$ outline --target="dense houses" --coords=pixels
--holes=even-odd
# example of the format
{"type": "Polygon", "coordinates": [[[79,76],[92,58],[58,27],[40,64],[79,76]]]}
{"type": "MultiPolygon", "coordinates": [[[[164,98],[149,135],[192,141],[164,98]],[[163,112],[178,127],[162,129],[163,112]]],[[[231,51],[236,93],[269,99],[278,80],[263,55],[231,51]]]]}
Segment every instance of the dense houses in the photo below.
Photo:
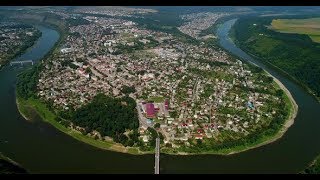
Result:
{"type": "Polygon", "coordinates": [[[115,6],[103,6],[99,7],[84,7],[78,8],[74,11],[78,13],[97,14],[113,16],[117,16],[130,17],[137,14],[141,14],[152,13],[157,12],[157,11],[153,9],[141,8],[131,8],[115,6]]]}
{"type": "MultiPolygon", "coordinates": [[[[70,33],[59,52],[46,61],[45,68],[41,73],[38,85],[39,96],[48,101],[52,101],[54,106],[61,109],[78,108],[87,103],[99,92],[118,97],[124,96],[123,87],[134,87],[135,91],[128,95],[136,100],[140,124],[140,134],[143,142],[148,143],[150,138],[147,127],[155,127],[164,137],[164,142],[169,143],[174,147],[178,147],[182,144],[189,145],[189,140],[216,139],[222,131],[231,131],[235,133],[248,134],[261,125],[271,121],[277,110],[267,106],[266,102],[271,99],[279,100],[265,89],[260,92],[254,92],[247,89],[264,89],[263,80],[259,80],[256,74],[250,71],[247,65],[238,60],[231,59],[224,51],[214,48],[210,48],[204,45],[194,45],[181,42],[172,35],[162,32],[153,31],[140,27],[135,22],[114,18],[86,16],[89,24],[73,26],[69,28],[70,33]]],[[[204,20],[212,23],[222,16],[209,13],[204,20]]],[[[187,19],[194,19],[194,16],[186,16],[187,19]]],[[[209,23],[200,28],[209,27],[209,23]]],[[[193,28],[186,26],[181,29],[189,28],[193,28]]]]}
{"type": "Polygon", "coordinates": [[[0,68],[2,63],[4,63],[10,59],[22,49],[29,42],[38,30],[30,26],[27,26],[19,23],[11,22],[1,22],[0,25],[0,53],[1,51],[0,58],[0,68]]]}
{"type": "Polygon", "coordinates": [[[179,30],[184,33],[192,37],[197,39],[202,38],[199,36],[201,32],[202,31],[209,28],[211,26],[215,24],[218,19],[224,16],[226,16],[229,14],[227,13],[218,13],[206,12],[202,12],[200,13],[195,13],[183,15],[182,14],[181,18],[186,21],[182,26],[178,27],[179,30]]]}

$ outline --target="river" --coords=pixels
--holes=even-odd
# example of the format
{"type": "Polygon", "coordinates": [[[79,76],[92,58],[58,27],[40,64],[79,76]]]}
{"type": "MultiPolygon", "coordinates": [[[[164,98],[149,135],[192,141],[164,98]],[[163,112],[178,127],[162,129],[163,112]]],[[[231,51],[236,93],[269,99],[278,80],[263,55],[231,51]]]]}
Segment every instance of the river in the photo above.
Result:
{"type": "MultiPolygon", "coordinates": [[[[34,122],[26,121],[18,112],[15,101],[15,91],[16,75],[24,69],[13,69],[6,65],[0,72],[0,151],[12,159],[20,164],[31,173],[150,173],[154,173],[154,155],[140,155],[138,156],[103,150],[96,148],[78,141],[67,135],[58,131],[50,125],[38,120],[34,122]]],[[[318,130],[320,126],[320,105],[315,99],[296,84],[272,70],[268,68],[251,58],[233,44],[228,37],[228,33],[233,21],[228,21],[219,27],[217,36],[220,38],[221,45],[233,53],[241,56],[250,61],[254,62],[269,72],[283,83],[289,90],[299,106],[299,111],[294,124],[281,139],[271,144],[241,153],[228,156],[211,155],[183,156],[177,156],[161,154],[160,159],[160,174],[163,173],[296,173],[305,167],[320,151],[320,144],[318,140],[320,137],[320,131],[318,130]]],[[[55,31],[46,27],[38,26],[42,33],[42,36],[37,43],[24,54],[16,59],[20,60],[24,60],[28,59],[37,60],[41,59],[50,49],[59,38],[59,34],[55,31]]]]}

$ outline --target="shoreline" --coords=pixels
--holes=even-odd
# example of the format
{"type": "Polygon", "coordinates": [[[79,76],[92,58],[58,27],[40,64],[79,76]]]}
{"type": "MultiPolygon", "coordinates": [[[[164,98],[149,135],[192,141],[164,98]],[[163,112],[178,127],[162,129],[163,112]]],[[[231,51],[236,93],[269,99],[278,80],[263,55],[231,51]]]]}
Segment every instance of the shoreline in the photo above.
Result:
{"type": "MultiPolygon", "coordinates": [[[[320,104],[320,96],[317,96],[315,91],[311,89],[308,85],[301,81],[281,68],[273,64],[264,58],[259,57],[257,54],[251,51],[245,46],[240,44],[240,41],[237,40],[235,36],[232,40],[237,47],[238,47],[246,53],[256,59],[257,59],[265,65],[275,69],[280,73],[290,80],[297,84],[301,87],[306,90],[306,92],[313,96],[320,104]]],[[[234,27],[231,28],[234,29],[234,27]]],[[[231,40],[231,37],[230,38],[231,40]]]]}
{"type": "Polygon", "coordinates": [[[0,70],[6,66],[12,61],[15,60],[23,54],[25,53],[35,45],[40,39],[42,35],[40,31],[40,35],[41,36],[37,37],[37,39],[33,41],[32,45],[24,49],[20,49],[17,53],[12,56],[11,58],[7,59],[1,63],[0,64],[0,70]]]}
{"type": "MultiPolygon", "coordinates": [[[[35,111],[41,118],[45,122],[50,124],[60,131],[83,143],[96,147],[100,149],[112,151],[122,153],[137,155],[153,154],[152,151],[145,152],[141,151],[136,147],[125,147],[113,141],[108,141],[96,140],[89,136],[84,135],[77,131],[66,127],[57,122],[57,124],[52,123],[50,120],[46,120],[37,109],[29,104],[29,107],[35,110],[35,111]],[[59,128],[58,125],[63,126],[63,128],[59,128]],[[104,142],[106,144],[100,144],[104,142]]],[[[264,71],[269,75],[274,78],[275,83],[284,91],[290,102],[292,106],[289,116],[285,121],[281,128],[277,133],[266,140],[258,144],[241,149],[242,150],[228,152],[224,153],[225,152],[211,152],[195,153],[179,152],[175,153],[169,152],[163,152],[163,154],[174,155],[223,155],[225,156],[243,152],[249,150],[257,148],[274,142],[280,139],[294,123],[294,120],[297,114],[298,110],[298,106],[295,101],[288,89],[276,78],[271,76],[268,72],[264,71]]],[[[21,110],[21,106],[23,106],[19,101],[18,95],[16,99],[17,108],[20,114],[28,121],[33,121],[25,115],[21,110]]]]}
{"type": "MultiPolygon", "coordinates": [[[[41,113],[38,109],[40,107],[34,107],[37,105],[32,104],[29,99],[29,101],[16,96],[17,109],[19,113],[23,116],[23,118],[30,122],[32,122],[32,118],[28,117],[23,111],[24,107],[32,108],[35,112],[41,119],[44,123],[48,123],[54,127],[56,129],[67,135],[68,135],[77,140],[88,145],[90,145],[100,149],[117,152],[135,155],[151,154],[154,152],[144,152],[140,151],[137,147],[126,147],[121,144],[117,143],[113,141],[99,140],[97,140],[90,136],[84,135],[81,132],[63,125],[51,118],[46,118],[42,115],[49,112],[52,115],[56,115],[48,109],[44,110],[48,112],[41,113]]],[[[45,104],[40,104],[43,105],[45,104]]]]}
{"type": "MultiPolygon", "coordinates": [[[[38,100],[29,100],[20,99],[16,92],[16,100],[17,108],[20,114],[28,121],[32,122],[32,118],[28,118],[28,117],[23,111],[23,107],[28,107],[33,109],[37,115],[39,115],[44,122],[50,124],[60,131],[83,143],[96,147],[100,149],[123,153],[136,155],[153,154],[153,151],[141,151],[136,147],[126,147],[118,143],[111,141],[96,140],[92,137],[81,134],[79,131],[73,130],[64,126],[55,120],[56,114],[47,109],[44,103],[43,103],[38,100]],[[48,116],[43,116],[43,114],[49,114],[53,118],[48,118],[48,116]]],[[[293,98],[291,94],[285,86],[277,79],[268,72],[264,70],[268,75],[272,77],[277,85],[285,92],[285,96],[289,99],[289,101],[293,106],[289,105],[290,108],[288,118],[284,122],[280,130],[272,136],[264,138],[258,140],[258,144],[249,145],[248,147],[238,146],[229,149],[224,149],[224,151],[210,152],[191,153],[183,152],[175,152],[177,153],[169,152],[164,152],[164,154],[173,155],[203,155],[207,154],[218,155],[229,155],[238,153],[242,152],[262,146],[274,142],[282,137],[285,133],[293,124],[298,111],[298,106],[293,98]],[[239,150],[232,150],[240,147],[244,147],[239,150]],[[260,143],[259,140],[264,140],[260,143]]],[[[64,37],[64,33],[60,31],[60,36],[58,40],[53,47],[45,57],[50,56],[56,49],[64,37]]]]}
{"type": "Polygon", "coordinates": [[[291,75],[287,72],[284,70],[273,64],[268,61],[263,60],[263,58],[261,58],[251,52],[249,52],[247,48],[235,43],[237,46],[238,47],[245,51],[247,54],[255,58],[255,59],[259,59],[259,61],[260,61],[267,66],[268,66],[275,69],[280,73],[281,73],[287,78],[291,80],[295,83],[296,83],[301,87],[306,90],[306,92],[313,96],[320,104],[320,97],[317,96],[314,91],[307,86],[307,85],[302,82],[298,80],[292,75],[291,75]]]}
{"type": "Polygon", "coordinates": [[[242,152],[248,150],[260,147],[274,142],[280,139],[294,123],[294,121],[297,115],[298,111],[298,106],[291,94],[289,90],[276,78],[270,74],[266,71],[265,72],[274,79],[275,83],[277,83],[281,90],[282,89],[285,93],[285,94],[288,98],[289,99],[291,104],[292,104],[292,113],[291,110],[288,118],[284,123],[278,133],[268,140],[256,145],[242,151],[236,152],[232,152],[227,155],[229,155],[242,152]]]}
{"type": "Polygon", "coordinates": [[[277,85],[282,89],[292,105],[292,112],[290,109],[290,112],[289,116],[284,123],[281,128],[275,135],[270,137],[268,140],[264,141],[261,143],[251,146],[248,147],[238,151],[233,151],[226,153],[221,152],[223,153],[215,152],[217,153],[212,152],[194,153],[181,152],[175,153],[167,153],[165,154],[176,155],[206,155],[210,154],[215,155],[222,155],[226,156],[243,152],[249,150],[253,149],[266,145],[273,143],[280,139],[294,123],[294,119],[296,118],[298,111],[298,106],[295,101],[290,92],[279,80],[270,74],[266,71],[265,71],[269,76],[273,77],[274,80],[277,85]]]}
{"type": "MultiPolygon", "coordinates": [[[[3,161],[0,163],[0,167],[4,168],[4,169],[9,168],[9,172],[3,172],[5,173],[1,172],[4,174],[28,174],[28,171],[18,163],[10,158],[6,156],[0,152],[0,161],[3,161]]],[[[3,169],[0,169],[0,171],[3,170],[3,169]]]]}
{"type": "Polygon", "coordinates": [[[23,114],[20,105],[21,107],[21,105],[17,96],[15,92],[16,97],[16,101],[17,109],[21,116],[26,120],[31,122],[31,119],[27,117],[24,113],[23,114]]]}

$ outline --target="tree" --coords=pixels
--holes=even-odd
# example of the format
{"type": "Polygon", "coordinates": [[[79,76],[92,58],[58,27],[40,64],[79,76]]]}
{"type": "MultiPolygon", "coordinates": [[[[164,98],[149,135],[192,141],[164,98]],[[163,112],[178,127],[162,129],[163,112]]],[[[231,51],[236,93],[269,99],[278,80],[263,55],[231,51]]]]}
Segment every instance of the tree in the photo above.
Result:
{"type": "Polygon", "coordinates": [[[18,96],[23,98],[26,99],[30,97],[36,97],[37,84],[39,77],[39,73],[42,68],[39,64],[37,66],[36,64],[33,68],[26,71],[18,75],[17,86],[17,92],[18,96]]]}
{"type": "Polygon", "coordinates": [[[158,123],[157,122],[154,126],[154,128],[157,128],[155,129],[160,128],[160,124],[158,123]]]}
{"type": "Polygon", "coordinates": [[[284,91],[280,89],[276,91],[276,96],[281,97],[282,97],[284,92],[282,92],[284,91]]]}
{"type": "Polygon", "coordinates": [[[148,127],[148,129],[147,129],[151,134],[150,146],[153,147],[155,147],[156,143],[156,138],[158,138],[158,133],[156,132],[157,131],[152,128],[148,127]]]}
{"type": "Polygon", "coordinates": [[[90,67],[87,67],[85,71],[88,75],[89,73],[90,75],[91,71],[90,67]]]}
{"type": "Polygon", "coordinates": [[[135,100],[129,97],[117,98],[110,97],[103,94],[99,94],[94,97],[92,101],[76,110],[71,109],[70,111],[63,111],[60,115],[69,116],[69,118],[75,125],[86,128],[87,132],[91,132],[92,130],[96,130],[103,136],[108,136],[113,138],[117,142],[127,145],[129,138],[123,133],[128,129],[132,129],[134,130],[132,135],[129,135],[130,139],[134,142],[138,141],[139,134],[137,130],[139,126],[138,116],[136,110],[136,104],[135,100]]]}
{"type": "Polygon", "coordinates": [[[163,143],[164,141],[163,142],[164,138],[163,134],[159,132],[159,134],[160,142],[163,143]]]}
{"type": "Polygon", "coordinates": [[[127,94],[133,93],[137,91],[136,90],[134,86],[128,87],[130,86],[123,85],[121,91],[122,93],[127,94]]]}

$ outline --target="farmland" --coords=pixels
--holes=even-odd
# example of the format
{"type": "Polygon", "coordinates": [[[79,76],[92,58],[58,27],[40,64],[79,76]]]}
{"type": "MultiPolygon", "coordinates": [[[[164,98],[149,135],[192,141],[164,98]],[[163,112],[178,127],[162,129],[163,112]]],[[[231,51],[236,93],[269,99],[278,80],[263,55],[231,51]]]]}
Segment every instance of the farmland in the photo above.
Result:
{"type": "Polygon", "coordinates": [[[308,35],[314,42],[320,43],[320,18],[309,18],[307,19],[276,19],[272,20],[270,28],[276,31],[284,33],[292,33],[308,35]]]}

